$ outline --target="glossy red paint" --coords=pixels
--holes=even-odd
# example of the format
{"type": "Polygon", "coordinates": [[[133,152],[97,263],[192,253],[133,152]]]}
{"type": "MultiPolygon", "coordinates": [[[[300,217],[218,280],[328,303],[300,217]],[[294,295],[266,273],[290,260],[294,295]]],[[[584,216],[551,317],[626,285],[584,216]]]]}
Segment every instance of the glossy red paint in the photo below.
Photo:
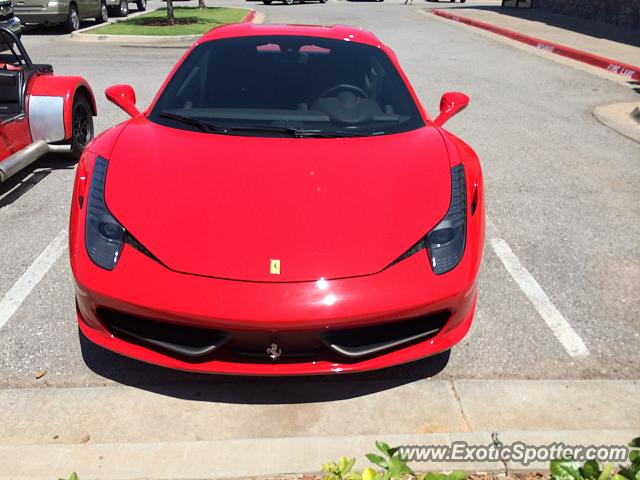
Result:
{"type": "Polygon", "coordinates": [[[31,144],[31,137],[29,129],[29,125],[26,116],[14,118],[5,122],[0,123],[0,162],[10,155],[31,144]]]}
{"type": "Polygon", "coordinates": [[[133,88],[129,85],[115,85],[105,89],[105,94],[108,100],[121,108],[128,114],[133,117],[139,115],[140,111],[136,107],[136,97],[133,88]]]}
{"type": "Polygon", "coordinates": [[[470,99],[466,94],[459,92],[447,92],[442,96],[440,104],[440,113],[434,121],[435,125],[439,127],[441,126],[452,117],[467,107],[469,103],[470,99]]]}
{"type": "MultiPolygon", "coordinates": [[[[474,313],[485,228],[483,184],[479,160],[471,148],[452,134],[434,125],[422,110],[427,126],[410,132],[366,138],[304,139],[224,136],[177,130],[154,124],[142,114],[100,135],[87,147],[79,163],[74,188],[70,225],[70,260],[75,281],[78,322],[83,333],[94,343],[129,357],[172,368],[198,372],[263,375],[301,375],[363,371],[405,363],[447,350],[461,340],[469,329],[474,313]],[[451,316],[437,336],[362,359],[326,359],[276,362],[243,360],[223,352],[193,361],[131,341],[107,329],[99,312],[101,307],[166,323],[241,332],[264,332],[275,335],[296,332],[312,334],[346,328],[369,326],[446,311],[451,316]],[[94,265],[85,248],[86,196],[97,154],[109,160],[105,197],[109,210],[128,231],[160,260],[161,264],[126,243],[116,266],[111,272],[94,265]],[[464,165],[467,204],[466,247],[460,263],[448,273],[434,275],[425,249],[397,263],[391,263],[441,221],[447,210],[451,195],[451,166],[464,165]],[[283,268],[279,276],[269,275],[270,258],[280,258],[283,268]]],[[[209,41],[224,36],[274,34],[329,36],[380,45],[372,34],[347,27],[257,26],[248,25],[217,28],[198,42],[209,41]]]]}
{"type": "Polygon", "coordinates": [[[182,272],[226,279],[272,282],[311,281],[323,277],[328,279],[372,274],[381,271],[428,232],[446,213],[450,200],[450,169],[445,145],[436,129],[421,129],[402,134],[350,139],[311,139],[248,137],[242,138],[184,131],[158,125],[141,116],[130,122],[118,140],[111,157],[119,159],[109,165],[108,182],[118,186],[117,190],[107,189],[106,200],[112,214],[124,225],[130,225],[130,233],[171,269],[182,272]],[[269,274],[270,258],[281,259],[281,275],[269,274]],[[149,216],[149,205],[141,198],[153,198],[154,216],[149,216]],[[404,154],[400,158],[390,153],[400,144],[404,154]],[[189,168],[178,165],[188,150],[189,168]],[[230,162],[215,161],[222,151],[225,158],[234,159],[230,162]],[[145,139],[145,150],[136,149],[141,138],[145,139]]]}

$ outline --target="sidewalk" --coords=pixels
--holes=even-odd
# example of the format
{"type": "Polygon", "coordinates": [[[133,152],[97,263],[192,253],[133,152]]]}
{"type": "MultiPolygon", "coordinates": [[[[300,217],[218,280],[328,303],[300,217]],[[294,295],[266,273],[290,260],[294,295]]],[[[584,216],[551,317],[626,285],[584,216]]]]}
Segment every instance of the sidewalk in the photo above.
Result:
{"type": "MultiPolygon", "coordinates": [[[[545,12],[537,9],[525,9],[503,8],[496,6],[456,7],[429,9],[428,12],[450,21],[456,22],[500,38],[508,38],[507,42],[513,41],[532,52],[557,61],[567,62],[565,58],[570,59],[569,65],[577,66],[631,88],[640,94],[640,33],[610,25],[572,17],[545,12]]],[[[601,123],[635,142],[640,143],[640,121],[637,113],[640,109],[640,97],[638,101],[620,104],[600,105],[593,112],[594,117],[601,123]]]]}
{"type": "Polygon", "coordinates": [[[562,45],[574,49],[614,60],[631,65],[640,66],[640,33],[633,31],[602,23],[562,15],[554,14],[535,9],[524,9],[504,8],[496,7],[463,7],[444,9],[440,10],[472,20],[488,23],[500,28],[505,28],[526,35],[562,45]]]}
{"type": "MultiPolygon", "coordinates": [[[[384,382],[349,382],[329,393],[321,380],[299,385],[275,382],[258,388],[253,384],[229,386],[234,390],[208,391],[206,385],[162,388],[160,393],[125,386],[58,389],[21,389],[0,391],[0,478],[25,479],[59,478],[77,470],[81,480],[102,479],[204,479],[318,472],[321,464],[344,455],[357,456],[360,468],[367,464],[364,458],[378,439],[396,445],[447,445],[458,439],[473,445],[490,445],[493,431],[504,444],[520,441],[537,445],[564,442],[569,445],[624,445],[640,432],[640,381],[539,381],[463,380],[455,381],[425,380],[385,389],[384,382]]],[[[472,471],[505,471],[500,462],[448,463],[412,464],[416,470],[463,468],[472,471]]],[[[548,469],[547,463],[509,466],[511,470],[548,469]]]]}

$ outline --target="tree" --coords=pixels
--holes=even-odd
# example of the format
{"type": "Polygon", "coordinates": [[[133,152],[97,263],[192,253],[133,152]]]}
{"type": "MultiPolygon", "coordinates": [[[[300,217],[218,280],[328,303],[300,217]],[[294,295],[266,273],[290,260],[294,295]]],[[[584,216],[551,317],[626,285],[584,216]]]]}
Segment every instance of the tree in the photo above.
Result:
{"type": "Polygon", "coordinates": [[[167,24],[170,25],[175,25],[176,23],[173,6],[173,0],[166,0],[167,6],[167,24]]]}

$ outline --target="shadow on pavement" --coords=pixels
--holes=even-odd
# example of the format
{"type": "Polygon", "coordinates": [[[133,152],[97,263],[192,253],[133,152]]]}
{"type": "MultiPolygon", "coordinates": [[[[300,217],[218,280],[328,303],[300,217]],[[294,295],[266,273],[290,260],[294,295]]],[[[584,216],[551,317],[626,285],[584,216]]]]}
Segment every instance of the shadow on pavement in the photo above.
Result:
{"type": "Polygon", "coordinates": [[[457,9],[469,9],[489,11],[521,19],[543,23],[547,25],[597,38],[600,38],[616,42],[640,47],[640,36],[637,31],[614,25],[570,16],[546,12],[538,9],[527,9],[505,8],[498,6],[476,6],[467,5],[463,6],[456,6],[457,9]]]}
{"type": "Polygon", "coordinates": [[[171,370],[140,362],[111,352],[93,344],[79,331],[80,346],[83,359],[88,367],[95,373],[121,384],[176,398],[200,401],[245,404],[293,404],[339,400],[357,397],[382,391],[437,375],[448,365],[450,351],[413,363],[372,372],[334,376],[288,377],[255,377],[200,374],[171,370]]]}
{"type": "Polygon", "coordinates": [[[75,167],[75,160],[70,160],[68,155],[49,153],[24,169],[0,185],[0,209],[5,207],[13,203],[25,194],[46,177],[54,170],[71,169],[75,167]]]}

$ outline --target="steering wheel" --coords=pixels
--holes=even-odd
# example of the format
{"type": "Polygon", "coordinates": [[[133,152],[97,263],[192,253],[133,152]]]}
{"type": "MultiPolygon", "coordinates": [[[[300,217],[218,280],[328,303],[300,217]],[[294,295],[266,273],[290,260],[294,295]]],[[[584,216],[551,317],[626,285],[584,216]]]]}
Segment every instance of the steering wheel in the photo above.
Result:
{"type": "Polygon", "coordinates": [[[358,94],[364,98],[368,98],[367,94],[364,90],[357,86],[350,84],[343,83],[329,88],[322,93],[318,98],[324,98],[328,96],[332,93],[336,91],[343,90],[349,90],[354,92],[358,94]]]}

